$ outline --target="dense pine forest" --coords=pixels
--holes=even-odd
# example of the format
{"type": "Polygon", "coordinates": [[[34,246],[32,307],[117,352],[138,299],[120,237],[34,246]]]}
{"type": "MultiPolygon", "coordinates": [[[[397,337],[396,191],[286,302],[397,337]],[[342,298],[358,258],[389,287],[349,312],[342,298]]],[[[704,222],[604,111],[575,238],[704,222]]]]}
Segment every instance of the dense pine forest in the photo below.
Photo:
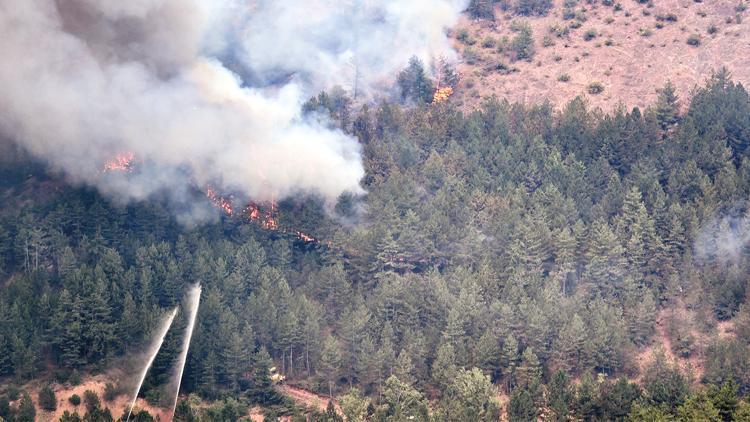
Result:
{"type": "MultiPolygon", "coordinates": [[[[633,420],[729,421],[750,419],[750,308],[745,304],[750,263],[750,98],[745,88],[721,70],[688,98],[677,98],[670,84],[659,90],[659,101],[647,109],[619,108],[609,114],[589,107],[581,97],[556,110],[551,104],[527,105],[489,99],[477,111],[460,110],[449,101],[429,105],[429,81],[417,61],[398,78],[404,101],[362,105],[336,90],[312,98],[304,107],[360,140],[366,167],[363,196],[342,196],[333,210],[313,195],[282,200],[273,211],[280,230],[216,209],[213,222],[194,225],[177,223],[170,205],[158,199],[125,204],[86,187],[70,187],[59,174],[12,147],[6,148],[0,171],[0,421],[32,421],[36,412],[31,402],[61,401],[48,386],[32,397],[23,387],[31,379],[41,379],[45,385],[67,385],[117,366],[127,355],[141,352],[162,317],[181,301],[189,285],[201,283],[203,292],[175,421],[234,421],[259,405],[269,420],[291,415],[292,420],[347,421],[633,420]],[[300,407],[281,394],[270,377],[272,366],[288,383],[337,400],[326,413],[300,407]],[[719,335],[716,324],[731,321],[731,334],[719,335]]],[[[147,378],[143,396],[152,404],[164,401],[161,390],[179,348],[186,321],[180,314],[147,378]]],[[[106,398],[87,397],[74,414],[66,414],[63,420],[113,420],[106,398]]],[[[146,411],[137,420],[151,420],[146,411]]]]}

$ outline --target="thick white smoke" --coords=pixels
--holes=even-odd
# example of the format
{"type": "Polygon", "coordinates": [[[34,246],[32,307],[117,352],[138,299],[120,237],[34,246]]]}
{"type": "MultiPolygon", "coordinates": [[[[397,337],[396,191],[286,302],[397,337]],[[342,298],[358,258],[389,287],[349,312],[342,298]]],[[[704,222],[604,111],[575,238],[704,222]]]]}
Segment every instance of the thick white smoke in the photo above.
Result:
{"type": "Polygon", "coordinates": [[[335,84],[364,95],[394,74],[415,54],[426,60],[451,53],[444,30],[453,24],[464,6],[465,0],[300,1],[296,0],[251,1],[221,0],[0,0],[0,133],[13,139],[76,182],[90,184],[122,200],[141,199],[166,192],[177,201],[193,186],[212,185],[262,201],[307,192],[334,199],[344,191],[357,192],[364,172],[358,142],[340,131],[300,115],[300,106],[307,97],[335,84]],[[104,163],[123,152],[131,152],[139,162],[137,172],[101,174],[104,163]]]}

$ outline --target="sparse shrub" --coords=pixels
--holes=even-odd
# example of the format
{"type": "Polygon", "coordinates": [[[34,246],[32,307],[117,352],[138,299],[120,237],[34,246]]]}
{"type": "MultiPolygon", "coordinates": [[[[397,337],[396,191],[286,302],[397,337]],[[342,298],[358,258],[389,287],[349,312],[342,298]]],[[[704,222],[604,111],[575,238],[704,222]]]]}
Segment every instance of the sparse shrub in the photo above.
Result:
{"type": "Polygon", "coordinates": [[[101,407],[100,400],[98,396],[93,390],[87,390],[84,392],[84,396],[83,400],[86,407],[87,413],[93,413],[101,407]]]}
{"type": "Polygon", "coordinates": [[[569,24],[569,28],[573,29],[577,29],[581,27],[582,25],[580,21],[574,21],[569,24]]]}
{"type": "Polygon", "coordinates": [[[595,38],[596,38],[597,34],[596,30],[592,28],[590,29],[588,29],[584,34],[583,38],[585,41],[589,41],[595,38]]]}
{"type": "Polygon", "coordinates": [[[150,389],[145,395],[145,399],[149,404],[154,405],[158,405],[162,398],[162,392],[156,389],[150,389]]]}
{"type": "Polygon", "coordinates": [[[707,14],[706,12],[702,10],[699,10],[695,13],[699,16],[704,18],[708,15],[707,14]]]}
{"type": "Polygon", "coordinates": [[[576,14],[573,8],[564,8],[562,14],[562,18],[565,20],[570,20],[574,18],[575,18],[576,14]]]}
{"type": "Polygon", "coordinates": [[[649,10],[645,9],[642,10],[642,15],[645,16],[650,16],[651,14],[651,12],[649,10]]]}
{"type": "Polygon", "coordinates": [[[476,19],[481,19],[494,20],[494,9],[492,0],[471,0],[467,8],[467,12],[468,12],[470,16],[476,19]]]}
{"type": "Polygon", "coordinates": [[[476,42],[470,37],[468,30],[464,28],[462,28],[457,31],[456,39],[462,43],[468,45],[472,45],[476,42]]]}
{"type": "Polygon", "coordinates": [[[614,3],[614,1],[612,0],[602,0],[602,4],[605,6],[609,7],[613,5],[614,3]]]}
{"type": "Polygon", "coordinates": [[[554,25],[549,27],[549,32],[555,35],[556,37],[561,38],[567,36],[569,33],[569,29],[571,29],[567,26],[561,25],[554,25]]]}
{"type": "Polygon", "coordinates": [[[735,11],[740,13],[745,11],[746,9],[747,11],[747,5],[742,1],[741,0],[735,8],[735,11]]]}
{"type": "Polygon", "coordinates": [[[677,22],[678,18],[676,14],[672,13],[667,13],[663,14],[657,14],[655,18],[659,21],[670,22],[677,22]]]}
{"type": "Polygon", "coordinates": [[[725,18],[725,23],[727,24],[731,24],[733,21],[732,17],[728,16],[726,17],[725,18]]]}
{"type": "Polygon", "coordinates": [[[11,416],[11,409],[9,401],[7,397],[5,396],[0,395],[0,420],[10,420],[11,416]]]}
{"type": "Polygon", "coordinates": [[[543,47],[550,47],[555,45],[553,38],[548,34],[546,34],[543,36],[542,43],[543,47]]]}
{"type": "Polygon", "coordinates": [[[511,47],[515,55],[515,59],[520,60],[530,60],[533,56],[535,52],[534,49],[534,44],[531,27],[527,24],[525,24],[514,38],[511,44],[511,47]]]}
{"type": "Polygon", "coordinates": [[[735,23],[737,24],[741,24],[742,22],[742,15],[739,13],[738,12],[735,16],[735,23]]]}
{"type": "Polygon", "coordinates": [[[510,30],[513,32],[518,32],[524,29],[524,28],[528,26],[528,24],[522,20],[514,19],[510,24],[510,30]]]}
{"type": "Polygon", "coordinates": [[[485,37],[481,44],[483,48],[491,48],[495,47],[496,43],[496,41],[494,38],[487,36],[489,37],[485,37]]]}
{"type": "Polygon", "coordinates": [[[601,93],[604,91],[604,87],[602,83],[598,82],[591,82],[587,87],[587,92],[592,95],[596,95],[601,93]]]}
{"type": "Polygon", "coordinates": [[[81,381],[81,377],[79,372],[75,369],[74,369],[70,376],[69,381],[71,385],[75,386],[80,385],[81,381]]]}
{"type": "Polygon", "coordinates": [[[701,40],[700,36],[696,34],[691,34],[687,39],[687,44],[693,46],[698,46],[701,44],[701,40]]]}
{"type": "Polygon", "coordinates": [[[622,6],[619,2],[614,5],[614,11],[617,12],[622,10],[622,6]]]}
{"type": "Polygon", "coordinates": [[[606,18],[605,21],[606,24],[610,24],[614,22],[614,18],[610,16],[606,18]]]}
{"type": "Polygon", "coordinates": [[[552,57],[555,62],[560,62],[562,60],[562,56],[558,55],[555,55],[552,57]]]}
{"type": "Polygon", "coordinates": [[[604,43],[605,46],[612,46],[614,44],[612,39],[610,38],[609,38],[605,40],[604,43]]]}
{"type": "Polygon", "coordinates": [[[477,52],[471,47],[465,47],[462,54],[463,58],[466,63],[471,65],[475,64],[479,60],[479,56],[477,52]]]}
{"type": "Polygon", "coordinates": [[[557,80],[561,82],[566,82],[570,81],[570,78],[569,74],[565,73],[563,73],[558,76],[557,80]]]}
{"type": "Polygon", "coordinates": [[[656,22],[655,27],[657,29],[662,29],[664,26],[665,25],[661,22],[656,22]]]}
{"type": "Polygon", "coordinates": [[[13,401],[18,400],[19,397],[21,393],[20,389],[16,386],[15,385],[11,385],[7,387],[6,395],[9,401],[13,401]]]}
{"type": "Polygon", "coordinates": [[[710,24],[707,29],[708,34],[712,35],[717,33],[718,31],[718,27],[714,24],[710,24]]]}
{"type": "Polygon", "coordinates": [[[654,33],[649,29],[645,28],[641,28],[638,30],[638,34],[643,37],[649,37],[654,33]]]}
{"type": "Polygon", "coordinates": [[[512,68],[502,61],[498,61],[497,63],[491,66],[488,70],[494,71],[504,75],[510,74],[516,70],[515,68],[512,68]]]}
{"type": "Polygon", "coordinates": [[[497,52],[499,53],[503,53],[508,47],[510,42],[507,36],[504,36],[498,41],[497,46],[497,52]]]}
{"type": "Polygon", "coordinates": [[[73,395],[69,397],[68,401],[75,407],[79,406],[81,403],[81,398],[77,394],[73,394],[73,395]]]}
{"type": "Polygon", "coordinates": [[[108,402],[110,402],[114,400],[119,394],[119,390],[117,389],[113,383],[106,383],[103,395],[103,399],[108,402]]]}
{"type": "Polygon", "coordinates": [[[514,12],[519,15],[528,16],[534,15],[541,16],[546,15],[548,11],[552,8],[553,4],[552,0],[516,0],[514,6],[514,12]]]}
{"type": "Polygon", "coordinates": [[[57,402],[55,394],[52,388],[48,384],[39,391],[38,396],[38,401],[39,405],[43,410],[48,411],[52,411],[56,410],[57,406],[57,402]]]}

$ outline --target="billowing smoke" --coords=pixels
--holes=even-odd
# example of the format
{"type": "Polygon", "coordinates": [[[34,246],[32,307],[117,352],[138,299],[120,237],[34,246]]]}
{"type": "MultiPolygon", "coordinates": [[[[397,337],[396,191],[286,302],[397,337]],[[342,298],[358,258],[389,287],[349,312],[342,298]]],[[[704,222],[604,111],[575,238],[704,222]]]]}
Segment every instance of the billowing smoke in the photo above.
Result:
{"type": "Polygon", "coordinates": [[[729,215],[713,219],[703,226],[696,237],[694,244],[694,251],[695,257],[699,263],[711,263],[726,264],[738,262],[750,245],[750,215],[744,213],[740,215],[729,215]]]}
{"type": "Polygon", "coordinates": [[[466,0],[374,0],[370,1],[298,0],[0,0],[0,132],[79,183],[86,183],[124,201],[168,194],[174,203],[183,202],[192,188],[210,185],[260,201],[311,192],[332,200],[344,192],[359,192],[363,169],[358,141],[318,119],[302,117],[299,107],[309,96],[336,85],[367,99],[415,55],[425,60],[452,55],[444,30],[455,23],[466,0]],[[122,153],[134,155],[138,171],[102,173],[105,162],[122,153]]]}

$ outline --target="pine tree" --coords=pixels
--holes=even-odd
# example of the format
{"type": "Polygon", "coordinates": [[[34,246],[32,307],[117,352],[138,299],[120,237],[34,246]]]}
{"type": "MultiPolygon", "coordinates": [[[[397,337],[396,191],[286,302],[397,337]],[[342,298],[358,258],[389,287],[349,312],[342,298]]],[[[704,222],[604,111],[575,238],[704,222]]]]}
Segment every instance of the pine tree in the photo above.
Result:
{"type": "Polygon", "coordinates": [[[365,422],[367,415],[368,399],[362,396],[360,390],[356,388],[352,388],[345,395],[339,396],[338,400],[347,422],[365,422]]]}
{"type": "Polygon", "coordinates": [[[520,361],[519,350],[519,346],[517,340],[511,334],[504,339],[501,358],[501,368],[507,391],[511,391],[516,384],[515,382],[516,370],[520,361]]]}
{"type": "Polygon", "coordinates": [[[668,81],[664,87],[658,91],[658,97],[654,112],[655,112],[657,120],[663,131],[668,129],[678,122],[679,116],[679,108],[678,97],[676,96],[675,89],[671,81],[668,81]]]}
{"type": "Polygon", "coordinates": [[[541,365],[537,356],[532,347],[527,347],[522,354],[521,362],[516,371],[517,375],[518,387],[521,388],[527,389],[537,384],[541,381],[541,365]]]}
{"type": "Polygon", "coordinates": [[[17,412],[15,420],[19,422],[34,422],[36,415],[36,410],[33,402],[30,396],[27,392],[23,392],[22,397],[19,403],[17,412]]]}
{"type": "Polygon", "coordinates": [[[329,397],[333,397],[333,390],[341,370],[340,366],[341,362],[340,345],[337,339],[331,335],[328,335],[324,341],[321,353],[319,367],[328,385],[329,397]]]}
{"type": "Polygon", "coordinates": [[[432,365],[432,378],[443,388],[447,387],[455,376],[458,369],[456,363],[455,352],[452,345],[449,343],[444,343],[437,349],[436,357],[432,365]]]}
{"type": "Polygon", "coordinates": [[[626,271],[626,261],[624,257],[625,250],[607,223],[601,220],[597,220],[592,225],[587,255],[588,263],[585,270],[587,281],[592,284],[589,288],[589,295],[593,296],[599,293],[605,298],[615,296],[621,287],[622,278],[626,271]]]}
{"type": "Polygon", "coordinates": [[[587,332],[583,322],[578,314],[574,314],[567,322],[560,331],[554,347],[555,359],[560,368],[567,372],[575,374],[579,373],[585,363],[584,348],[584,344],[587,336],[587,332]]]}

